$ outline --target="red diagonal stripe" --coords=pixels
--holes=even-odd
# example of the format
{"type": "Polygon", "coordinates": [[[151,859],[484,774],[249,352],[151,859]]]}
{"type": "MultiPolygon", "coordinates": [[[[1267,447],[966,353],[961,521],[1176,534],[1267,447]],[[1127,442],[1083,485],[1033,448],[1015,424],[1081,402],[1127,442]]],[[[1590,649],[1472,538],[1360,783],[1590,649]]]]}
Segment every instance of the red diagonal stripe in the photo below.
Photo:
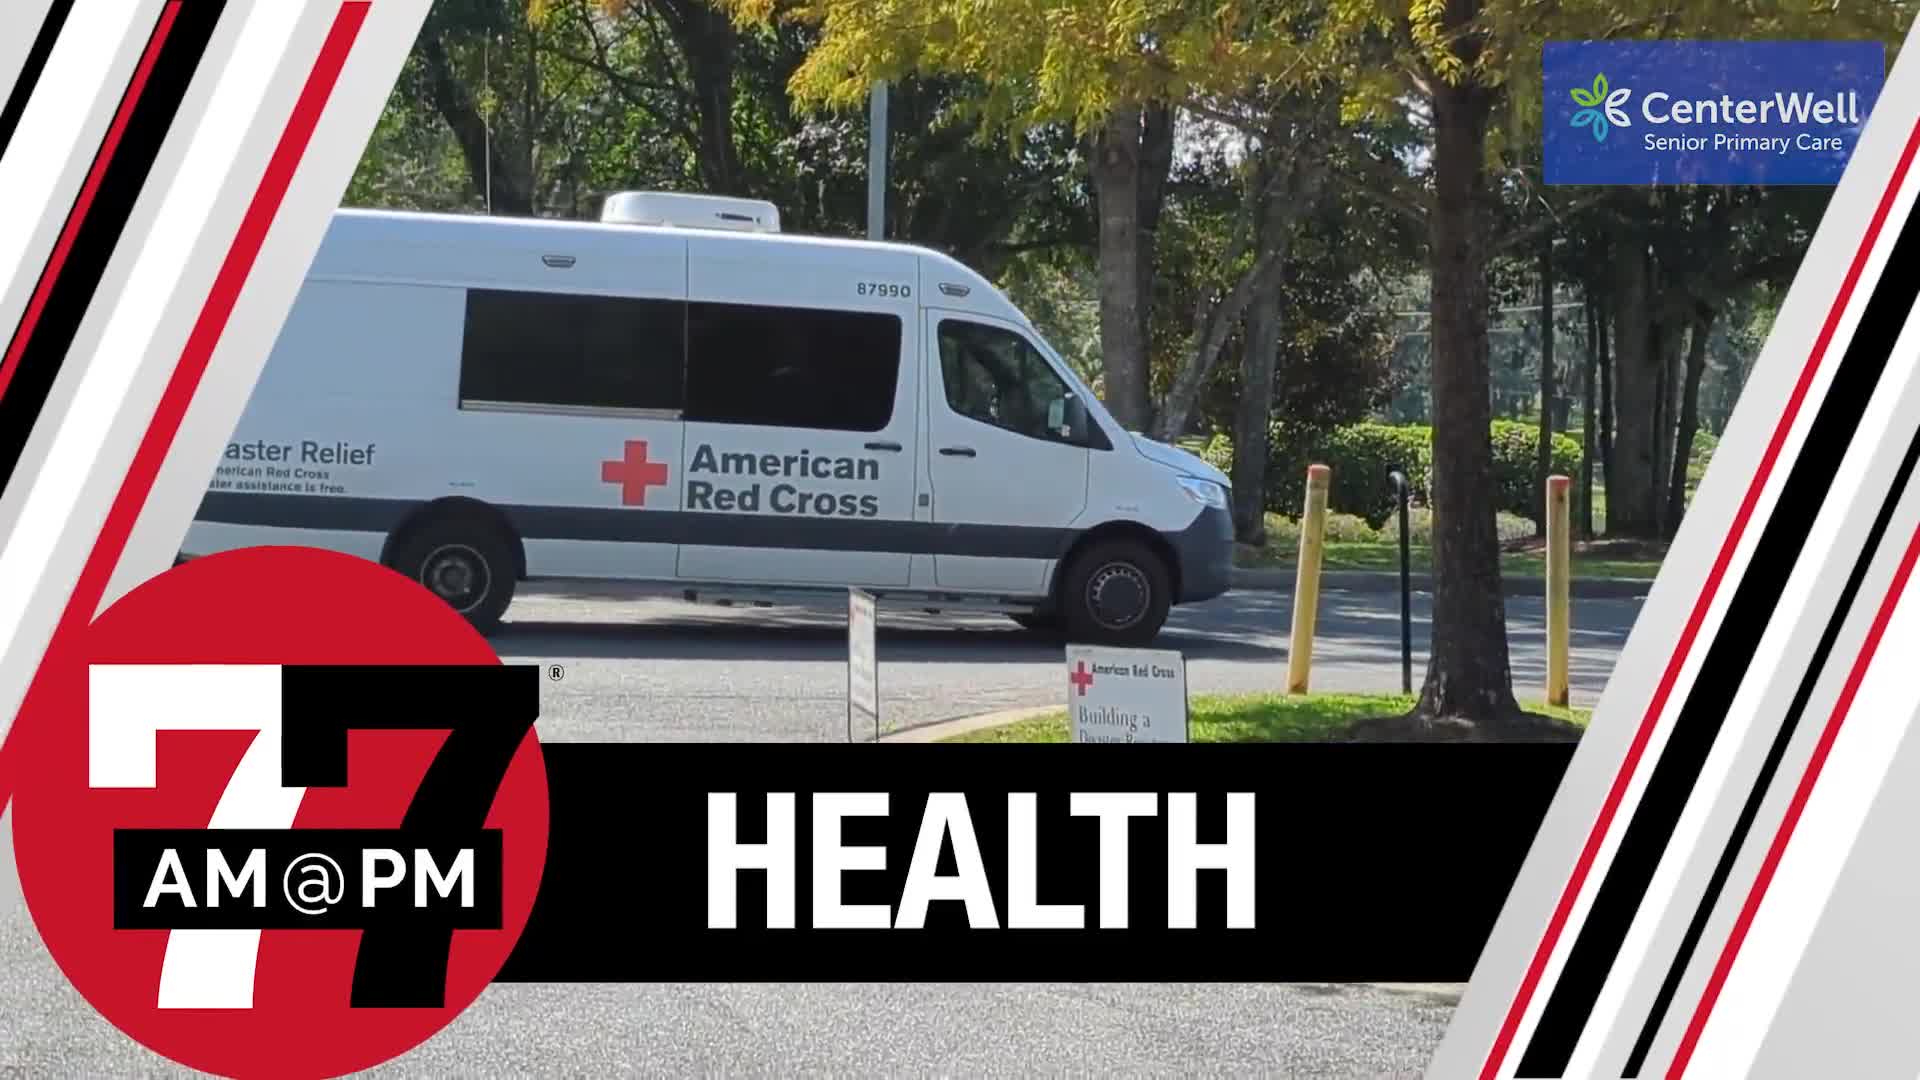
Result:
{"type": "Polygon", "coordinates": [[[181,0],[168,0],[92,165],[77,199],[69,214],[7,351],[0,359],[0,398],[4,395],[55,286],[105,175],[115,156],[132,113],[137,106],[159,55],[175,23],[181,0]]]}
{"type": "MultiPolygon", "coordinates": [[[[367,15],[371,0],[350,0],[342,5],[202,310],[174,372],[116,496],[41,663],[42,674],[57,650],[76,639],[92,620],[133,527],[242,291],[367,15]]],[[[12,792],[11,775],[23,741],[18,721],[0,751],[0,807],[4,807],[12,792]]],[[[23,704],[22,720],[31,714],[23,704]]]]}
{"type": "Polygon", "coordinates": [[[1611,825],[1677,679],[1807,395],[1830,346],[1920,146],[1920,125],[1916,125],[1871,221],[1810,356],[1801,373],[1637,731],[1482,1068],[1480,1080],[1493,1080],[1504,1062],[1522,1018],[1611,825]]]}

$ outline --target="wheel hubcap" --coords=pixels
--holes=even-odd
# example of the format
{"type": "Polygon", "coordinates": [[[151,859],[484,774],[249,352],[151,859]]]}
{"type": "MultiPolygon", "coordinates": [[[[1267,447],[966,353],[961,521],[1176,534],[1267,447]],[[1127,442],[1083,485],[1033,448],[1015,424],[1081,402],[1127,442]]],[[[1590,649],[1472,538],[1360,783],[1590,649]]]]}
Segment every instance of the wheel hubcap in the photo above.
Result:
{"type": "Polygon", "coordinates": [[[1140,622],[1145,617],[1152,595],[1152,587],[1146,575],[1132,564],[1114,563],[1101,567],[1089,580],[1086,591],[1087,609],[1101,626],[1110,630],[1125,630],[1140,622]]]}
{"type": "Polygon", "coordinates": [[[461,545],[446,545],[434,550],[422,564],[421,583],[463,615],[479,605],[490,589],[491,575],[485,559],[474,549],[461,545]]]}

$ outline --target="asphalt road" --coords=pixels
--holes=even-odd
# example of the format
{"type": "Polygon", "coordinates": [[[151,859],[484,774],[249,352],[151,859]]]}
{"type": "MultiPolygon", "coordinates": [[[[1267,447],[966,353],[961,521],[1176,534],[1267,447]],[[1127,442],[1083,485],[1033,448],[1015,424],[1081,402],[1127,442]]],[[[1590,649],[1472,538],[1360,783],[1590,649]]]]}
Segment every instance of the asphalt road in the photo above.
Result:
{"type": "MultiPolygon", "coordinates": [[[[1229,1072],[1320,1077],[1418,1076],[1445,1030],[1459,987],[1248,985],[667,985],[494,986],[444,1033],[377,1074],[389,1076],[546,1076],[825,1072],[843,1074],[1191,1074],[1229,1072]]],[[[712,609],[670,602],[550,593],[523,597],[494,643],[504,658],[561,665],[565,676],[549,686],[540,731],[544,740],[834,741],[846,738],[844,614],[838,611],[712,609]]],[[[939,618],[881,611],[882,709],[893,726],[909,726],[998,709],[1051,704],[1064,698],[1059,649],[995,617],[939,618]]],[[[185,1075],[112,1030],[62,978],[30,925],[13,872],[10,821],[0,824],[0,1076],[83,1075],[97,1077],[185,1075]]],[[[1238,593],[1178,613],[1160,644],[1187,654],[1193,693],[1271,690],[1284,678],[1290,598],[1280,593],[1238,593]]],[[[1329,690],[1393,690],[1399,686],[1397,598],[1391,594],[1328,593],[1321,610],[1314,686],[1329,690]]],[[[1637,601],[1583,600],[1576,603],[1573,671],[1576,703],[1592,704],[1638,607],[1637,601]]],[[[1544,675],[1540,600],[1508,600],[1515,673],[1523,697],[1536,696],[1544,675]]]]}
{"type": "MultiPolygon", "coordinates": [[[[1444,1034],[1458,988],[1272,985],[913,985],[637,985],[493,986],[446,1030],[394,1063],[364,1075],[396,1078],[711,1075],[1188,1075],[1225,1073],[1312,1077],[1416,1077],[1444,1034]]],[[[6,850],[0,881],[0,1076],[170,1077],[195,1075],[157,1057],[110,1027],[61,976],[30,926],[6,850]]]]}
{"type": "MultiPolygon", "coordinates": [[[[629,597],[608,590],[583,595],[550,590],[517,598],[493,644],[505,659],[560,665],[563,677],[547,684],[540,735],[555,741],[843,741],[847,738],[845,609],[725,608],[629,597]]],[[[997,710],[1064,703],[1066,687],[1061,647],[994,615],[938,616],[882,608],[878,641],[883,722],[895,730],[997,710]]],[[[1281,592],[1235,592],[1208,603],[1177,609],[1155,647],[1180,650],[1187,658],[1191,694],[1276,691],[1285,684],[1292,596],[1281,592]]],[[[1396,691],[1401,687],[1398,594],[1336,591],[1322,594],[1312,687],[1332,691],[1396,691]]],[[[1574,602],[1571,671],[1575,704],[1592,706],[1641,603],[1631,599],[1582,599],[1574,602]]],[[[1545,604],[1541,598],[1508,598],[1509,635],[1517,692],[1524,699],[1545,695],[1545,604]]],[[[1414,595],[1414,685],[1424,676],[1430,596],[1414,595]]]]}

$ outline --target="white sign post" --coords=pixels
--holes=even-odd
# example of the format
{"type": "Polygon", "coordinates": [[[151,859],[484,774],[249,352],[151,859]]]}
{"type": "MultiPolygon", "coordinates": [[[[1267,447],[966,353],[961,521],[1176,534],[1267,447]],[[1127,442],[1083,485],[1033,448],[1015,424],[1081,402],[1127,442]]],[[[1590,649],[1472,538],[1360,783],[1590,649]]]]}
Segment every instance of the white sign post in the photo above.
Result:
{"type": "Polygon", "coordinates": [[[877,665],[875,601],[873,595],[858,589],[850,589],[848,615],[849,652],[848,661],[848,741],[853,743],[855,719],[861,715],[871,717],[877,743],[880,737],[879,698],[877,665]]]}
{"type": "Polygon", "coordinates": [[[1069,645],[1066,651],[1068,707],[1072,743],[1185,743],[1189,738],[1185,659],[1180,652],[1069,645]]]}

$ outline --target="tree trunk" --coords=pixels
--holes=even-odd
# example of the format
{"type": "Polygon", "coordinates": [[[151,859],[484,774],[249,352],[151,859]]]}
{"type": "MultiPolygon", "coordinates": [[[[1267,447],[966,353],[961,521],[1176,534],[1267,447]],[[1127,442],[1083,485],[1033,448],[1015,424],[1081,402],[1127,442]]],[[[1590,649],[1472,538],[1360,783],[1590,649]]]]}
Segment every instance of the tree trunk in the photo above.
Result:
{"type": "Polygon", "coordinates": [[[480,112],[473,95],[455,71],[443,41],[434,35],[422,39],[419,52],[426,69],[432,101],[460,148],[475,190],[485,196],[492,212],[512,216],[529,216],[532,212],[531,178],[523,175],[520,162],[489,131],[487,120],[480,112]]]}
{"type": "Polygon", "coordinates": [[[1663,432],[1660,424],[1661,356],[1655,340],[1649,257],[1642,243],[1622,244],[1616,252],[1614,302],[1614,370],[1618,402],[1613,451],[1608,478],[1607,501],[1609,535],[1657,539],[1661,474],[1658,470],[1663,432]]]}
{"type": "Polygon", "coordinates": [[[524,174],[528,178],[530,211],[536,215],[547,200],[539,185],[539,147],[541,88],[539,61],[539,33],[537,28],[529,26],[526,32],[527,36],[524,76],[524,115],[522,131],[524,143],[524,174]]]}
{"type": "Polygon", "coordinates": [[[1157,231],[1165,204],[1167,187],[1173,163],[1176,112],[1170,104],[1154,103],[1143,109],[1140,153],[1138,250],[1137,259],[1140,335],[1151,385],[1151,359],[1153,352],[1153,314],[1157,260],[1157,231]]]}
{"type": "Polygon", "coordinates": [[[1253,282],[1245,301],[1245,345],[1243,353],[1240,396],[1235,409],[1233,484],[1236,533],[1246,543],[1264,543],[1272,409],[1279,344],[1285,320],[1280,297],[1286,259],[1300,215],[1317,190],[1317,181],[1304,193],[1264,175],[1255,244],[1271,269],[1253,282]]]}
{"type": "MultiPolygon", "coordinates": [[[[1613,476],[1614,387],[1615,383],[1610,326],[1612,315],[1610,302],[1604,293],[1596,304],[1596,319],[1598,331],[1598,374],[1601,410],[1597,440],[1600,457],[1602,485],[1610,504],[1613,476]]],[[[1604,531],[1611,532],[1611,509],[1601,526],[1604,531]]]]}
{"type": "Polygon", "coordinates": [[[1593,298],[1583,295],[1583,306],[1586,322],[1585,355],[1583,367],[1583,438],[1579,492],[1579,517],[1582,537],[1589,540],[1595,537],[1593,490],[1596,444],[1596,371],[1598,364],[1597,315],[1593,298]]]}
{"type": "MultiPolygon", "coordinates": [[[[1255,196],[1250,211],[1256,218],[1250,225],[1255,260],[1216,303],[1200,302],[1193,315],[1192,349],[1176,374],[1157,417],[1156,431],[1161,440],[1171,442],[1184,434],[1227,341],[1257,295],[1278,291],[1285,281],[1287,262],[1298,222],[1318,196],[1324,176],[1321,163],[1297,161],[1297,153],[1285,146],[1272,148],[1251,179],[1255,196]]],[[[1261,393],[1270,398],[1271,386],[1261,393]]]]}
{"type": "Polygon", "coordinates": [[[1665,536],[1668,523],[1667,487],[1676,451],[1676,397],[1683,339],[1682,329],[1662,313],[1653,324],[1654,350],[1658,359],[1658,395],[1654,429],[1659,433],[1654,471],[1651,479],[1657,535],[1665,536]]]}
{"type": "Polygon", "coordinates": [[[727,14],[705,0],[650,0],[663,15],[686,64],[698,126],[698,167],[703,184],[710,193],[733,195],[747,194],[733,129],[736,32],[727,14]]]}
{"type": "Polygon", "coordinates": [[[1535,531],[1537,537],[1545,537],[1547,516],[1546,503],[1546,483],[1552,472],[1552,448],[1557,396],[1554,365],[1554,278],[1552,234],[1550,230],[1542,244],[1539,267],[1541,294],[1541,352],[1539,380],[1541,402],[1536,463],[1536,494],[1538,498],[1535,531]]]}
{"type": "MultiPolygon", "coordinates": [[[[1470,83],[1459,87],[1438,81],[1433,97],[1434,203],[1429,220],[1431,272],[1432,531],[1434,583],[1429,664],[1414,720],[1464,725],[1475,731],[1510,720],[1519,713],[1512,689],[1496,519],[1490,432],[1489,306],[1484,163],[1493,93],[1470,83]]],[[[1477,0],[1448,0],[1448,23],[1460,28],[1477,15],[1477,0]]]]}
{"type": "Polygon", "coordinates": [[[1696,313],[1691,329],[1668,494],[1665,536],[1669,539],[1676,535],[1686,509],[1686,490],[1694,438],[1699,428],[1699,390],[1707,365],[1707,349],[1715,314],[1711,308],[1701,307],[1696,313]]]}
{"type": "Polygon", "coordinates": [[[1232,484],[1236,535],[1242,543],[1264,545],[1272,402],[1283,319],[1278,288],[1267,288],[1254,295],[1246,315],[1246,345],[1243,353],[1241,393],[1236,405],[1233,439],[1232,484]]]}
{"type": "Polygon", "coordinates": [[[1119,106],[1108,117],[1091,164],[1099,212],[1098,243],[1102,363],[1108,408],[1128,431],[1146,432],[1150,424],[1150,377],[1142,331],[1139,221],[1140,213],[1140,108],[1119,106]]]}

